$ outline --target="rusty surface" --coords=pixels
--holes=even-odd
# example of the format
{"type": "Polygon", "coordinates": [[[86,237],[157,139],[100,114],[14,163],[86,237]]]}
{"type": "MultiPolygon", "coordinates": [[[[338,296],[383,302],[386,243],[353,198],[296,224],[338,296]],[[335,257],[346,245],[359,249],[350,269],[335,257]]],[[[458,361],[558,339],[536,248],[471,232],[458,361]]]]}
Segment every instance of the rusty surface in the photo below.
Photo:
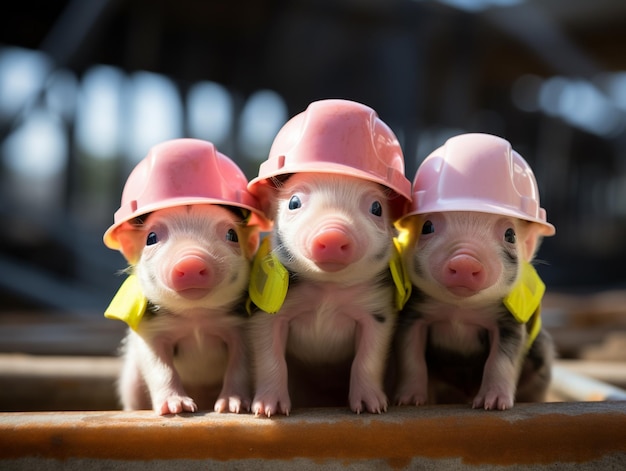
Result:
{"type": "Polygon", "coordinates": [[[158,417],[149,412],[0,413],[0,461],[32,458],[64,461],[71,459],[141,461],[152,460],[210,460],[215,462],[275,460],[288,462],[299,458],[321,463],[332,461],[348,464],[377,459],[396,469],[409,467],[416,460],[457,460],[466,465],[516,466],[591,463],[606,460],[626,466],[626,402],[621,402],[517,404],[512,411],[500,412],[474,410],[461,406],[411,407],[393,408],[385,415],[357,415],[342,409],[323,409],[296,411],[291,417],[257,418],[250,415],[217,414],[213,413],[158,417]]]}

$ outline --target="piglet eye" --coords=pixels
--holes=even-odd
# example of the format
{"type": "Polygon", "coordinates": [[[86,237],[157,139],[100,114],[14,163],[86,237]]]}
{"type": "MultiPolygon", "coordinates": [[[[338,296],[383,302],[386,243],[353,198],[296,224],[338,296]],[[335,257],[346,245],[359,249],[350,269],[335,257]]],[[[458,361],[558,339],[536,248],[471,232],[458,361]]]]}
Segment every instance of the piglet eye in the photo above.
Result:
{"type": "Polygon", "coordinates": [[[156,244],[158,242],[158,238],[156,233],[154,232],[150,232],[147,237],[146,241],[146,245],[148,246],[156,244]]]}
{"type": "Polygon", "coordinates": [[[435,229],[433,224],[430,220],[426,220],[428,221],[424,222],[421,233],[425,235],[428,234],[434,233],[435,231],[435,229]]]}
{"type": "Polygon", "coordinates": [[[378,201],[374,201],[371,206],[370,211],[373,215],[378,216],[382,216],[382,206],[380,202],[378,201]]]}
{"type": "Polygon", "coordinates": [[[300,208],[302,205],[300,198],[298,196],[294,195],[294,197],[293,195],[289,201],[288,209],[293,210],[300,208]]]}
{"type": "Polygon", "coordinates": [[[509,228],[505,231],[504,238],[504,239],[507,243],[514,244],[516,243],[516,234],[513,228],[509,228]]]}
{"type": "Polygon", "coordinates": [[[238,236],[235,230],[231,228],[231,229],[228,230],[226,236],[226,240],[232,242],[238,242],[238,236]]]}

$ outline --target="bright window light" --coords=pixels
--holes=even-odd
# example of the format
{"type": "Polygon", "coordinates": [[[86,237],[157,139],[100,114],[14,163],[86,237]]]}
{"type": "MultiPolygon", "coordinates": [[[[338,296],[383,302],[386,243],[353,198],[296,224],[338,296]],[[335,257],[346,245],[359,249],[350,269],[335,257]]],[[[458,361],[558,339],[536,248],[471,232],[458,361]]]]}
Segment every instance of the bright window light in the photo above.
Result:
{"type": "Polygon", "coordinates": [[[78,104],[78,115],[76,123],[76,137],[79,147],[89,156],[99,159],[110,159],[119,156],[120,147],[122,114],[121,106],[122,102],[122,92],[124,88],[126,77],[119,69],[107,66],[95,66],[86,73],[82,81],[81,91],[78,104]]]}
{"type": "Polygon", "coordinates": [[[131,78],[126,91],[124,103],[125,109],[121,120],[125,153],[131,163],[136,163],[144,157],[152,146],[169,139],[179,138],[183,136],[183,112],[181,99],[176,85],[168,78],[162,75],[148,72],[136,72],[131,78]]]}
{"type": "Polygon", "coordinates": [[[246,157],[258,160],[266,158],[272,143],[276,135],[288,118],[287,106],[280,95],[270,90],[261,90],[251,95],[244,106],[240,119],[239,145],[242,152],[246,157]]]}
{"type": "Polygon", "coordinates": [[[4,119],[10,119],[20,112],[43,86],[51,67],[51,61],[42,53],[20,48],[0,48],[0,117],[4,119]]]}
{"type": "Polygon", "coordinates": [[[190,89],[187,97],[188,125],[190,137],[207,140],[215,144],[220,149],[231,135],[234,118],[234,106],[232,96],[225,87],[214,82],[205,81],[194,84],[190,89]]]}
{"type": "Polygon", "coordinates": [[[59,175],[64,171],[67,160],[68,148],[63,125],[59,118],[48,111],[43,109],[37,109],[30,113],[27,118],[3,143],[2,153],[4,157],[4,162],[9,171],[17,176],[26,177],[32,180],[45,180],[59,175]]]}

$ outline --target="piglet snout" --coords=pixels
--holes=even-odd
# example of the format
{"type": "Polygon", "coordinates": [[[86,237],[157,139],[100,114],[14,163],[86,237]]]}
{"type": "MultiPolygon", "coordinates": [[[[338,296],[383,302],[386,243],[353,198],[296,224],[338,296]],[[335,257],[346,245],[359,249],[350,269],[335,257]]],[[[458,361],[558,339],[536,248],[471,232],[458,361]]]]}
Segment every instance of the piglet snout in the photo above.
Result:
{"type": "Polygon", "coordinates": [[[214,275],[208,263],[201,257],[197,255],[186,255],[179,258],[172,267],[170,273],[171,288],[183,296],[193,298],[201,297],[211,288],[214,282],[214,275]]]}
{"type": "Polygon", "coordinates": [[[353,262],[356,257],[356,244],[353,238],[347,231],[340,227],[326,227],[317,232],[311,239],[311,258],[319,267],[326,271],[338,271],[353,262]]]}
{"type": "Polygon", "coordinates": [[[487,283],[487,274],[484,266],[479,260],[471,255],[465,254],[458,254],[449,259],[443,268],[443,284],[451,291],[455,294],[462,296],[469,296],[485,288],[487,283]]]}

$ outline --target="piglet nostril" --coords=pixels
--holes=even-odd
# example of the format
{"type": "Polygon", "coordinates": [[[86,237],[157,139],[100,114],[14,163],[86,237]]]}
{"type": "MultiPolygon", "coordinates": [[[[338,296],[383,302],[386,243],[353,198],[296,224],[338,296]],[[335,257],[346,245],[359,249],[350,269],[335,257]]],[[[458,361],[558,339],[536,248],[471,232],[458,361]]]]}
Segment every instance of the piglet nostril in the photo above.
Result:
{"type": "Polygon", "coordinates": [[[317,262],[324,262],[349,263],[352,261],[354,244],[350,236],[343,231],[338,229],[326,229],[317,234],[312,240],[312,246],[311,248],[313,260],[317,262]]]}
{"type": "Polygon", "coordinates": [[[175,263],[171,270],[171,278],[172,288],[177,291],[193,288],[210,288],[212,280],[212,273],[206,261],[197,256],[185,256],[175,263]]]}
{"type": "Polygon", "coordinates": [[[455,256],[448,261],[444,268],[443,278],[445,286],[452,287],[459,287],[466,288],[473,291],[478,291],[484,288],[487,278],[485,269],[481,262],[473,256],[462,254],[455,256]]]}

